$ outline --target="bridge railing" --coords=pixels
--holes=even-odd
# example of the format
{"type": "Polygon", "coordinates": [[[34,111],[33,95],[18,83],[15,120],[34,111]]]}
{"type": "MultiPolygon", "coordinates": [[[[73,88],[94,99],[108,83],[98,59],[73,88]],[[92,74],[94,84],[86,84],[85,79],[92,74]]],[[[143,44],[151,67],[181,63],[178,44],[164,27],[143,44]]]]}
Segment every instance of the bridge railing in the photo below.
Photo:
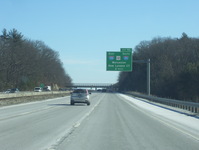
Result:
{"type": "Polygon", "coordinates": [[[110,87],[114,85],[114,83],[73,83],[73,84],[68,87],[110,87]]]}

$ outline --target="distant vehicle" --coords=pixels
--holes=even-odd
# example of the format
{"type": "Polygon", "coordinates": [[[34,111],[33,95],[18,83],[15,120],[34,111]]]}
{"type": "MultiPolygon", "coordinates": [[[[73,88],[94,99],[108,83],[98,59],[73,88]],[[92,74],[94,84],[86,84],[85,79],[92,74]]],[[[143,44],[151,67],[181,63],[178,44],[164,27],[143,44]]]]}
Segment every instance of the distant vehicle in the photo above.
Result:
{"type": "Polygon", "coordinates": [[[45,86],[43,89],[43,91],[51,91],[51,86],[45,86]]]}
{"type": "Polygon", "coordinates": [[[7,89],[4,93],[7,93],[5,94],[10,93],[11,89],[7,89]]]}
{"type": "Polygon", "coordinates": [[[59,88],[59,91],[67,91],[67,89],[63,88],[59,88]]]}
{"type": "Polygon", "coordinates": [[[17,88],[12,88],[10,91],[10,93],[18,93],[19,91],[19,89],[17,88]]]}
{"type": "Polygon", "coordinates": [[[102,92],[107,92],[107,90],[106,89],[102,89],[102,92]]]}
{"type": "Polygon", "coordinates": [[[74,105],[76,103],[87,103],[85,104],[90,105],[89,96],[89,94],[90,94],[87,89],[78,89],[74,90],[71,94],[71,100],[70,101],[71,105],[74,105]]]}
{"type": "Polygon", "coordinates": [[[42,92],[42,88],[40,87],[35,87],[34,90],[34,92],[42,92]]]}

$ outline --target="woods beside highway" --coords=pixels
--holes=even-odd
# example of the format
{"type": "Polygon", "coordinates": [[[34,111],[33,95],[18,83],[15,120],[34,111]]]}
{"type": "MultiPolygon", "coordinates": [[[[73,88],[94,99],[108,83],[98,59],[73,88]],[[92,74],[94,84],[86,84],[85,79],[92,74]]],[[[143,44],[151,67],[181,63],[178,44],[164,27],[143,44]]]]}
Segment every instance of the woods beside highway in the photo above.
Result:
{"type": "MultiPolygon", "coordinates": [[[[173,38],[169,37],[165,38],[161,37],[155,38],[150,41],[143,41],[138,44],[135,48],[133,55],[133,60],[145,60],[150,59],[151,77],[151,94],[161,97],[168,98],[190,101],[199,102],[199,42],[199,38],[191,38],[184,32],[180,38],[173,38]]],[[[146,83],[147,84],[146,70],[147,64],[133,63],[133,72],[120,72],[118,80],[118,86],[121,91],[135,91],[143,93],[147,93],[146,83]]]]}
{"type": "Polygon", "coordinates": [[[8,31],[4,28],[0,37],[0,90],[3,91],[12,88],[17,88],[21,90],[19,91],[24,91],[33,90],[34,87],[40,86],[40,84],[48,85],[55,84],[59,85],[59,87],[63,87],[67,85],[71,85],[72,80],[70,76],[66,72],[63,67],[62,62],[59,57],[59,53],[47,46],[44,42],[36,40],[34,41],[26,38],[19,32],[15,29],[8,31]]]}
{"type": "MultiPolygon", "coordinates": [[[[151,94],[156,96],[175,99],[197,102],[199,102],[199,58],[199,38],[192,38],[183,32],[181,38],[161,37],[154,38],[150,41],[142,41],[134,48],[133,55],[133,60],[145,60],[150,59],[151,67],[151,94]]],[[[26,91],[31,90],[35,87],[42,85],[40,84],[49,85],[55,84],[58,87],[64,87],[72,85],[72,77],[69,76],[64,69],[62,62],[59,57],[59,53],[47,46],[44,42],[35,40],[35,41],[26,38],[19,32],[15,29],[8,31],[3,29],[0,39],[0,90],[3,91],[12,88],[18,88],[22,91],[26,91]]],[[[120,91],[134,91],[142,93],[146,93],[146,64],[133,63],[133,72],[119,72],[118,77],[118,82],[116,84],[120,91]]]]}

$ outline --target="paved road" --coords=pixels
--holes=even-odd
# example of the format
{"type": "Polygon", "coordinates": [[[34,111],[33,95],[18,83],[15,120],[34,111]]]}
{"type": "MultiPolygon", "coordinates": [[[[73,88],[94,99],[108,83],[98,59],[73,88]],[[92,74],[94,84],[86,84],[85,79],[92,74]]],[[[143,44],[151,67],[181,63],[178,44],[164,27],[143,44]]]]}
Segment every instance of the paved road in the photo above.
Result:
{"type": "Polygon", "coordinates": [[[106,93],[96,94],[95,93],[91,95],[91,105],[87,106],[83,104],[78,104],[74,106],[69,106],[69,97],[59,98],[52,100],[45,101],[0,108],[0,149],[3,150],[60,150],[123,150],[169,150],[173,149],[177,150],[198,149],[199,145],[199,141],[176,130],[164,124],[160,121],[149,115],[143,110],[140,111],[138,106],[131,104],[118,95],[106,93]]]}

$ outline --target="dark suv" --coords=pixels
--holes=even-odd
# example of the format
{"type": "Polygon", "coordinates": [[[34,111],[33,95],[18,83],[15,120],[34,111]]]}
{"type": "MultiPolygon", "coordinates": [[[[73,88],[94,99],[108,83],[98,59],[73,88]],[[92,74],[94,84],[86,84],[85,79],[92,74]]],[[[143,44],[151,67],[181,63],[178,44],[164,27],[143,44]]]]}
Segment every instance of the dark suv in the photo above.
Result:
{"type": "Polygon", "coordinates": [[[18,88],[12,88],[10,91],[10,93],[15,93],[19,92],[18,88]]]}

